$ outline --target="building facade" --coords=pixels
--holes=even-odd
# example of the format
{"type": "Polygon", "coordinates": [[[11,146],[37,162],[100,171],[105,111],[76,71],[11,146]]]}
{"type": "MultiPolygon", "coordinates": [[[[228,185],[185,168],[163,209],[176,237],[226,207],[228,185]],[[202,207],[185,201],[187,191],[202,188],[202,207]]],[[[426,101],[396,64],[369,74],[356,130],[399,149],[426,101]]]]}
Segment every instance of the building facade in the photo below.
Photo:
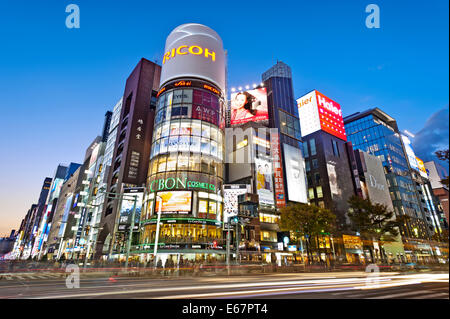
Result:
{"type": "Polygon", "coordinates": [[[145,212],[141,217],[142,234],[137,252],[149,255],[153,250],[158,237],[158,254],[181,254],[187,259],[212,258],[223,253],[222,231],[223,203],[222,187],[224,180],[224,133],[225,119],[224,114],[225,96],[225,55],[222,42],[218,34],[208,27],[198,24],[185,24],[174,29],[167,38],[156,111],[147,181],[147,195],[144,201],[145,212]],[[161,215],[161,226],[158,233],[156,224],[158,211],[161,215]]]}

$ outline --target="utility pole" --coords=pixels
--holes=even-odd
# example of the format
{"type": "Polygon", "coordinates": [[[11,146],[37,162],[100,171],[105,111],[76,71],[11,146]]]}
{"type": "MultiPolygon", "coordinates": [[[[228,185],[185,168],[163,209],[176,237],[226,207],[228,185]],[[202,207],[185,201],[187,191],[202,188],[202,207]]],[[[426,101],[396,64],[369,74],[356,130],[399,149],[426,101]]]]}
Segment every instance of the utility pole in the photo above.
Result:
{"type": "Polygon", "coordinates": [[[231,234],[230,225],[231,227],[230,219],[228,219],[227,225],[227,229],[226,246],[226,262],[228,270],[229,270],[230,262],[230,246],[231,234]]]}
{"type": "Polygon", "coordinates": [[[236,222],[236,263],[238,266],[239,262],[239,245],[240,241],[239,230],[239,217],[237,217],[236,222]]]}

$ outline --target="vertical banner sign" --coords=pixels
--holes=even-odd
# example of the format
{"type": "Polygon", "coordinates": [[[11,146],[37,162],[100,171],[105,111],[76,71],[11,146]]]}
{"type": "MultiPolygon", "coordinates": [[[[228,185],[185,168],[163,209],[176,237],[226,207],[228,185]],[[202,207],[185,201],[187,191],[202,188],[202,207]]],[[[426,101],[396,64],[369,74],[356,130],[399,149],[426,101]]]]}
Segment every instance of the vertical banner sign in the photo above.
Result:
{"type": "Polygon", "coordinates": [[[281,151],[278,132],[271,132],[271,135],[272,155],[274,171],[275,186],[276,206],[279,208],[286,206],[285,196],[284,189],[283,175],[281,159],[281,151]]]}

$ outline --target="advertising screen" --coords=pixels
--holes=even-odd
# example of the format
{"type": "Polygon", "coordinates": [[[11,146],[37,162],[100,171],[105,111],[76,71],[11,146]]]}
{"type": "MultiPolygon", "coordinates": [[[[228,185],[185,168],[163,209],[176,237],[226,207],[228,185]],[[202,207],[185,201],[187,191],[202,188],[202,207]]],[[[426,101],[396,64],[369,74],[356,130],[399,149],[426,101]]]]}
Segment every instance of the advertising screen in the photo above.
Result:
{"type": "Polygon", "coordinates": [[[134,230],[137,230],[138,228],[142,207],[143,197],[143,192],[140,188],[141,191],[134,191],[126,189],[124,191],[124,195],[128,195],[123,198],[121,204],[119,225],[118,230],[120,231],[126,230],[131,224],[131,217],[133,212],[134,206],[134,198],[130,195],[137,195],[137,196],[134,225],[134,230]]]}
{"type": "Polygon", "coordinates": [[[156,198],[156,202],[155,211],[158,211],[161,203],[161,213],[183,213],[187,214],[191,212],[192,195],[192,191],[165,191],[163,192],[158,192],[156,198]]]}
{"type": "Polygon", "coordinates": [[[284,158],[285,162],[286,172],[288,199],[296,202],[307,203],[307,193],[305,167],[304,160],[301,153],[300,149],[291,146],[287,144],[283,144],[284,150],[284,158]]]}
{"type": "Polygon", "coordinates": [[[257,192],[259,196],[259,203],[269,205],[274,205],[274,198],[272,176],[272,163],[268,160],[260,158],[255,158],[256,176],[257,188],[257,192]]]}
{"type": "Polygon", "coordinates": [[[425,178],[428,178],[428,174],[425,166],[423,161],[420,158],[416,157],[416,160],[418,165],[419,171],[421,176],[425,178]]]}
{"type": "Polygon", "coordinates": [[[347,140],[343,120],[342,111],[340,105],[322,94],[316,90],[315,90],[296,100],[297,101],[302,135],[303,137],[319,130],[322,130],[339,138],[345,141],[347,140]]]}
{"type": "Polygon", "coordinates": [[[280,141],[279,134],[277,133],[275,134],[271,133],[270,140],[272,148],[271,152],[272,154],[272,161],[274,173],[275,187],[276,204],[278,208],[284,207],[286,204],[284,187],[283,174],[282,161],[280,141]]]}
{"type": "Polygon", "coordinates": [[[232,184],[230,185],[224,185],[224,221],[227,222],[230,217],[238,215],[238,196],[247,193],[251,193],[251,185],[243,184],[232,184]]]}
{"type": "Polygon", "coordinates": [[[243,124],[251,121],[255,122],[268,120],[267,92],[266,88],[257,88],[257,89],[241,92],[231,94],[231,125],[243,124]]]}
{"type": "Polygon", "coordinates": [[[408,161],[410,164],[411,168],[412,168],[420,172],[420,171],[416,158],[415,154],[411,146],[411,142],[409,138],[406,136],[402,134],[401,135],[404,145],[408,159],[408,161]]]}

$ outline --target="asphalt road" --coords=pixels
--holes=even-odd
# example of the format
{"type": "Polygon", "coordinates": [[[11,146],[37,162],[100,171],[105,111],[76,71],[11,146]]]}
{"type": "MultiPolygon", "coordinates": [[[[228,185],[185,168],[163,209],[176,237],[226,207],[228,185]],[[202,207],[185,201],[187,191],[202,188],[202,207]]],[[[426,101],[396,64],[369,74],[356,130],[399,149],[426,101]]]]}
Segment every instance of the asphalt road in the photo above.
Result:
{"type": "Polygon", "coordinates": [[[52,299],[56,298],[71,299],[121,298],[132,299],[222,299],[253,298],[262,299],[266,298],[327,299],[449,299],[449,273],[426,273],[412,274],[390,273],[380,273],[378,277],[374,277],[362,272],[352,272],[350,273],[308,273],[286,274],[268,274],[226,277],[222,276],[200,277],[171,277],[160,279],[114,277],[104,277],[81,279],[79,288],[67,288],[65,278],[29,279],[13,279],[0,281],[0,299],[7,299],[28,298],[35,299],[52,299]]]}

